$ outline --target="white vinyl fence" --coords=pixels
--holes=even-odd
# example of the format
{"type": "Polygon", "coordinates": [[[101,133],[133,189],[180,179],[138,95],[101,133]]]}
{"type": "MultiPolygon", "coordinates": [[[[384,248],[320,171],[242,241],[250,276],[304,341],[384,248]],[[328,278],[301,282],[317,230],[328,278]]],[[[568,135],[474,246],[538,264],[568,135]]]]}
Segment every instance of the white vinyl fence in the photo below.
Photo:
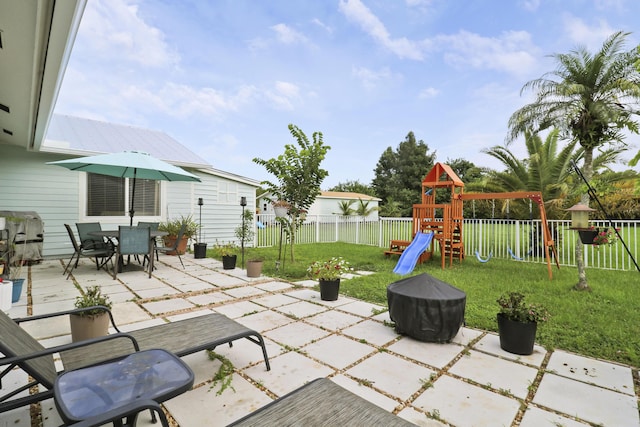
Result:
{"type": "MultiPolygon", "coordinates": [[[[510,259],[532,262],[545,262],[540,226],[540,220],[465,219],[463,237],[466,257],[510,259]]],[[[376,220],[366,220],[362,217],[352,216],[346,217],[334,215],[312,215],[307,217],[296,237],[297,244],[342,242],[375,246],[382,248],[388,247],[391,240],[412,240],[412,218],[380,218],[376,220]]],[[[584,258],[586,267],[619,270],[635,270],[636,266],[624,247],[621,240],[614,244],[597,246],[584,245],[584,258]]],[[[570,222],[566,220],[552,220],[549,224],[556,246],[559,264],[569,266],[575,266],[575,247],[578,239],[577,232],[570,229],[570,222]]],[[[279,244],[281,236],[280,224],[276,220],[274,215],[260,214],[257,219],[256,240],[255,244],[260,247],[275,246],[279,244]]],[[[640,239],[640,220],[635,220],[614,221],[615,226],[634,258],[638,262],[640,239]]],[[[591,221],[595,227],[608,227],[608,221],[591,221]]]]}

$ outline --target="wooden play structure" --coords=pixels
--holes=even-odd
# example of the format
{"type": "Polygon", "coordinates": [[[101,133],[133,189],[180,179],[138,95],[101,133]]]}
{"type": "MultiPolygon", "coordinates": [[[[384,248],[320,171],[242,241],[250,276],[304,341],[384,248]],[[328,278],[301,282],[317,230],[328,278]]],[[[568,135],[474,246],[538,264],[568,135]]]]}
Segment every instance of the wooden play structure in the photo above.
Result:
{"type": "MultiPolygon", "coordinates": [[[[465,200],[480,200],[513,199],[527,198],[536,203],[539,208],[541,222],[543,245],[550,279],[552,278],[551,255],[553,255],[556,265],[560,268],[554,241],[548,224],[541,192],[530,191],[507,192],[501,193],[464,193],[464,184],[451,168],[447,164],[436,163],[422,181],[422,199],[420,204],[413,205],[413,237],[418,232],[428,233],[434,232],[432,244],[418,259],[419,264],[431,258],[437,243],[441,254],[441,267],[445,269],[445,260],[448,259],[451,267],[454,258],[461,262],[465,258],[464,247],[464,229],[463,204],[465,200]],[[445,203],[436,203],[437,199],[449,201],[445,203]]],[[[392,239],[389,250],[385,251],[385,255],[401,254],[412,242],[392,239]]]]}

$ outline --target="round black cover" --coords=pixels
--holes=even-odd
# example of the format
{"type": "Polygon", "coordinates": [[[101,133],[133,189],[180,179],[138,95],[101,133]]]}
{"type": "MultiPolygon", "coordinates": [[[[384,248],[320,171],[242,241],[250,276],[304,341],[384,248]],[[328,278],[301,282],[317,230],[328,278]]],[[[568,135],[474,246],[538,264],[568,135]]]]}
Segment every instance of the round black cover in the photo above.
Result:
{"type": "Polygon", "coordinates": [[[394,282],[387,287],[387,294],[390,317],[395,323],[397,332],[414,338],[421,341],[432,342],[448,342],[455,337],[464,321],[466,298],[466,293],[425,273],[394,282]]]}

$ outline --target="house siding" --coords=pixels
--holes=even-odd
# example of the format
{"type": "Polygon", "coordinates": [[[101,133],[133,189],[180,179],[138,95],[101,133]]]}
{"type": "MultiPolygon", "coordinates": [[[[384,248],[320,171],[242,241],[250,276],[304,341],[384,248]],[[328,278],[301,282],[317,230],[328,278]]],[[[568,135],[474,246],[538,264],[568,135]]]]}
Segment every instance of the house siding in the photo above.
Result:
{"type": "MultiPolygon", "coordinates": [[[[94,217],[88,218],[84,217],[84,197],[81,193],[85,187],[82,183],[87,174],[67,170],[58,166],[44,165],[48,162],[65,159],[68,155],[33,152],[28,152],[24,148],[4,145],[0,150],[0,210],[29,211],[37,211],[44,223],[43,257],[70,257],[73,250],[64,226],[65,222],[72,225],[81,221],[96,221],[94,217]]],[[[161,182],[162,196],[161,218],[136,216],[133,223],[142,220],[163,221],[186,215],[193,215],[194,220],[199,221],[199,207],[196,202],[201,196],[205,202],[202,208],[203,241],[212,245],[217,241],[235,240],[234,230],[241,222],[240,196],[247,196],[247,208],[255,211],[255,186],[204,172],[189,170],[201,178],[202,182],[161,182]],[[223,203],[218,202],[219,188],[221,184],[235,186],[237,190],[234,198],[223,203]]],[[[115,228],[119,225],[129,225],[128,216],[98,219],[108,229],[115,228]]]]}

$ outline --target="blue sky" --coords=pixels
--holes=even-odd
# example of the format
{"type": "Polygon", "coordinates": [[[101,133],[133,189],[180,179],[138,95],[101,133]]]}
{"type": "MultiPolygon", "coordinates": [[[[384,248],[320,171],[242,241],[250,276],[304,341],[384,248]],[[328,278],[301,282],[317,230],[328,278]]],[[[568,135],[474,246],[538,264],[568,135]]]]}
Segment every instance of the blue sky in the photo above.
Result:
{"type": "MultiPolygon", "coordinates": [[[[329,172],[322,189],[347,181],[371,182],[378,159],[387,147],[396,148],[411,130],[437,154],[437,161],[464,158],[484,167],[500,166],[480,150],[504,143],[509,115],[531,100],[531,93],[519,94],[524,83],[554,69],[549,54],[568,52],[581,44],[594,51],[616,30],[630,31],[627,49],[640,43],[637,31],[640,2],[633,0],[179,0],[88,0],[55,110],[59,113],[164,131],[208,161],[213,167],[259,180],[273,178],[251,158],[269,159],[282,153],[285,144],[295,143],[286,126],[293,122],[309,136],[321,130],[326,144],[332,146],[323,165],[329,172]]],[[[524,152],[518,140],[509,147],[516,153],[524,152]]],[[[639,139],[635,136],[627,141],[637,147],[639,139]]]]}

